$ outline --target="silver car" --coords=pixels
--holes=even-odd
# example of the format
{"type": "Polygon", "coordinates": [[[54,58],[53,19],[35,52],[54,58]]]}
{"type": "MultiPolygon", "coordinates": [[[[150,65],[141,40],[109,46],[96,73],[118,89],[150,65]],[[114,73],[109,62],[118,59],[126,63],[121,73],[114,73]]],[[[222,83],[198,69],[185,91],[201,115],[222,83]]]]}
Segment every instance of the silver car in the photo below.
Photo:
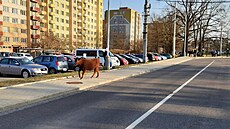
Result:
{"type": "Polygon", "coordinates": [[[48,69],[47,67],[42,65],[36,64],[28,59],[23,57],[6,57],[0,61],[0,74],[15,75],[20,75],[24,78],[27,78],[31,76],[41,75],[46,74],[48,73],[48,69]]]}

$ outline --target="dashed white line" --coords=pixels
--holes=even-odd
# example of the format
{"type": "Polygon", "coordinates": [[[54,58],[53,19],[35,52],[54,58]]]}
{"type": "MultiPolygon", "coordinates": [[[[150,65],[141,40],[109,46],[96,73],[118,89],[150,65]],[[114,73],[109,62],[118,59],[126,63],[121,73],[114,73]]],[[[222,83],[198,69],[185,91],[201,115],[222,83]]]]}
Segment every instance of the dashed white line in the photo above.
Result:
{"type": "Polygon", "coordinates": [[[127,127],[126,129],[132,129],[134,128],[147,117],[162,105],[175,94],[178,92],[190,82],[201,73],[205,70],[212,64],[216,61],[215,60],[213,61],[200,71],[187,81],[179,87],[165,98],[162,100],[157,104],[149,110],[136,120],[127,127]]]}

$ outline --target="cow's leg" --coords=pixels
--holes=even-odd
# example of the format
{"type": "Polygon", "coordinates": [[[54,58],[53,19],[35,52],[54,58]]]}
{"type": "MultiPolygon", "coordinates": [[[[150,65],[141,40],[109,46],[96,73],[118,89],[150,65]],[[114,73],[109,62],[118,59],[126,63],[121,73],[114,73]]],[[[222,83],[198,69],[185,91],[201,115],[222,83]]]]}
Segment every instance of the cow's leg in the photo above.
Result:
{"type": "Polygon", "coordinates": [[[79,77],[81,80],[81,73],[80,75],[81,69],[79,69],[78,72],[79,77]]]}
{"type": "Polygon", "coordinates": [[[99,76],[99,68],[96,68],[97,75],[96,78],[100,77],[99,76]]]}
{"type": "Polygon", "coordinates": [[[83,79],[84,75],[86,70],[84,69],[83,68],[82,77],[79,79],[83,79]]]}
{"type": "Polygon", "coordinates": [[[93,75],[90,77],[93,78],[96,72],[96,68],[95,67],[93,75]]]}

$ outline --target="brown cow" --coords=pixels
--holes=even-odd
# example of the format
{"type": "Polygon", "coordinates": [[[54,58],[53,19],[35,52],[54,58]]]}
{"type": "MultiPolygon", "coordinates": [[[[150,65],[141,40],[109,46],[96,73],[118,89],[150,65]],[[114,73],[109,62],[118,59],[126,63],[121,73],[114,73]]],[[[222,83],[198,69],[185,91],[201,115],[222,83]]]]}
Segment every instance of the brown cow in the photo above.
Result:
{"type": "Polygon", "coordinates": [[[92,76],[91,77],[92,79],[97,71],[97,75],[96,78],[99,77],[99,70],[100,62],[99,58],[90,59],[86,59],[82,58],[78,60],[76,60],[75,64],[78,68],[79,66],[78,75],[79,73],[79,77],[81,80],[84,76],[86,70],[94,70],[94,72],[92,76]],[[83,71],[82,76],[80,75],[80,71],[83,71]]]}

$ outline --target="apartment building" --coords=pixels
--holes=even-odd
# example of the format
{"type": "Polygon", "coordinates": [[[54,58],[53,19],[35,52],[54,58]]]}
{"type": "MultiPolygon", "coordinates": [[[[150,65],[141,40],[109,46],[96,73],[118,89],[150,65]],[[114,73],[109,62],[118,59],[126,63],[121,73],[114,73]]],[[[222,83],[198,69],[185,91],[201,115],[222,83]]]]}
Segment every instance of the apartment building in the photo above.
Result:
{"type": "Polygon", "coordinates": [[[20,0],[0,0],[0,51],[13,51],[20,47],[26,47],[27,30],[26,19],[26,0],[22,1],[24,0],[18,1],[20,0]]]}
{"type": "MultiPolygon", "coordinates": [[[[26,47],[30,48],[37,47],[37,45],[45,35],[52,33],[56,36],[66,41],[66,49],[73,49],[81,47],[90,48],[102,48],[102,24],[103,0],[39,0],[0,0],[0,34],[1,38],[0,43],[0,48],[5,48],[10,48],[10,51],[16,51],[18,48],[22,48],[26,47]]],[[[3,50],[5,51],[9,51],[8,49],[3,50]]]]}
{"type": "MultiPolygon", "coordinates": [[[[130,51],[137,49],[137,46],[141,39],[141,18],[140,14],[136,11],[127,7],[122,7],[117,10],[110,10],[110,48],[113,49],[117,49],[132,50],[130,51]]],[[[108,11],[106,11],[105,16],[105,22],[106,20],[105,26],[107,29],[107,21],[108,11]]]]}

